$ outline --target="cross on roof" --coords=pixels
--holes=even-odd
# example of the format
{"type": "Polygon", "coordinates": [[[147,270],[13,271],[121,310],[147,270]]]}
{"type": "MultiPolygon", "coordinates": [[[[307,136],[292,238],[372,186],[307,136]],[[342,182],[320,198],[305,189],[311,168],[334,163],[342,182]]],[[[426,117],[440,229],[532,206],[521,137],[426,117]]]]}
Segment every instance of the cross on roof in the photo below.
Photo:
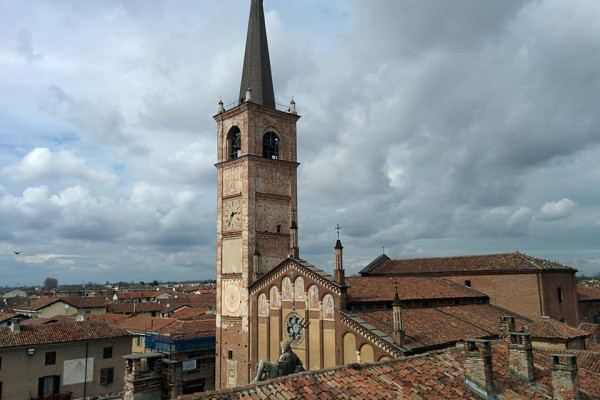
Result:
{"type": "Polygon", "coordinates": [[[340,235],[340,230],[343,228],[338,224],[337,223],[336,228],[334,228],[337,232],[337,238],[339,241],[340,235]]]}

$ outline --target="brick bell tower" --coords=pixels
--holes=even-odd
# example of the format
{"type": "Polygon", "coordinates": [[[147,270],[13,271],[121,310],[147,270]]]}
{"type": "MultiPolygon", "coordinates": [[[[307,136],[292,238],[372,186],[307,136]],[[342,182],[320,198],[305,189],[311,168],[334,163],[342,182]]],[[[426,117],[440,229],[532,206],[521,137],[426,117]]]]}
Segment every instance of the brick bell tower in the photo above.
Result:
{"type": "Polygon", "coordinates": [[[239,100],[233,108],[227,109],[219,101],[218,112],[214,117],[217,123],[218,136],[217,145],[217,274],[216,365],[215,387],[219,389],[247,384],[252,379],[257,367],[251,361],[250,312],[257,312],[250,307],[248,287],[252,282],[290,256],[298,257],[297,230],[297,175],[296,146],[296,125],[298,118],[293,99],[287,112],[277,111],[275,103],[262,0],[251,0],[251,5],[239,100]]]}

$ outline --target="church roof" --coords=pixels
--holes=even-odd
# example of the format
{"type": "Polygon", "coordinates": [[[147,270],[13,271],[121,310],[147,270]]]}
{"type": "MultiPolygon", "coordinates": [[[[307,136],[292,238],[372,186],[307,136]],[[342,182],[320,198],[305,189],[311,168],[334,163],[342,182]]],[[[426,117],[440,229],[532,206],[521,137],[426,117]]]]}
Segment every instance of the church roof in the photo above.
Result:
{"type": "MultiPolygon", "coordinates": [[[[499,333],[499,322],[501,316],[515,314],[501,308],[487,304],[473,304],[467,305],[444,306],[425,308],[404,308],[402,312],[403,328],[405,332],[405,340],[404,347],[413,351],[421,351],[433,348],[446,347],[467,338],[486,338],[497,337],[499,333]]],[[[356,317],[375,327],[387,336],[393,336],[393,314],[390,310],[369,311],[355,312],[356,317]]],[[[523,317],[516,316],[515,321],[517,330],[531,322],[523,317]]]]}
{"type": "Polygon", "coordinates": [[[398,295],[401,301],[464,298],[474,298],[488,299],[488,295],[473,289],[443,278],[433,277],[408,277],[350,277],[345,280],[350,286],[347,292],[348,302],[366,302],[393,301],[395,294],[395,285],[397,282],[398,288],[398,295]]]}
{"type": "Polygon", "coordinates": [[[447,257],[393,260],[389,259],[376,262],[381,256],[359,272],[363,275],[426,275],[476,273],[504,273],[549,271],[564,271],[575,272],[576,269],[554,262],[530,256],[519,252],[512,253],[447,257]]]}
{"type": "MultiPolygon", "coordinates": [[[[261,382],[219,391],[182,395],[181,399],[191,400],[208,399],[319,399],[388,399],[397,398],[433,400],[456,399],[479,400],[481,396],[465,384],[465,374],[466,356],[459,348],[376,363],[368,364],[353,364],[322,370],[305,372],[261,382]]],[[[535,377],[537,385],[531,385],[510,374],[508,370],[509,361],[508,350],[504,344],[494,342],[492,346],[493,374],[495,390],[500,399],[553,399],[548,356],[535,352],[535,377]]],[[[597,375],[581,368],[577,371],[582,400],[600,398],[600,387],[597,383],[597,375]]]]}
{"type": "Polygon", "coordinates": [[[247,89],[251,90],[252,98],[252,102],[262,105],[269,108],[275,109],[275,101],[270,62],[265,22],[263,6],[263,0],[251,0],[251,4],[242,76],[239,99],[244,99],[247,89]]]}

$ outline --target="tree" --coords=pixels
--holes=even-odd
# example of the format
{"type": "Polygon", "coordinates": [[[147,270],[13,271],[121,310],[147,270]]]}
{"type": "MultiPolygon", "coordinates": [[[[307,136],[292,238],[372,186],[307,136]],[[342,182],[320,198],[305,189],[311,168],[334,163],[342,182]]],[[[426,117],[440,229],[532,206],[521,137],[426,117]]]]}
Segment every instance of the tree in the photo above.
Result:
{"type": "Polygon", "coordinates": [[[54,289],[58,287],[58,281],[56,278],[48,277],[44,280],[44,287],[48,289],[54,289]]]}

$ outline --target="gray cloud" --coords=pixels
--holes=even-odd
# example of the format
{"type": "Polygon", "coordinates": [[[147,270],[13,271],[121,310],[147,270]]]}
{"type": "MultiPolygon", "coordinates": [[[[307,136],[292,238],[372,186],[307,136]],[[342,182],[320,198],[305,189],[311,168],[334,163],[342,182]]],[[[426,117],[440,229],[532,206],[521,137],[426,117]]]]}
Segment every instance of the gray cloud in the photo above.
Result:
{"type": "MultiPolygon", "coordinates": [[[[298,128],[300,246],[303,258],[327,269],[333,266],[334,225],[341,224],[347,270],[352,274],[381,253],[383,245],[391,257],[437,256],[520,250],[596,272],[598,265],[598,170],[600,119],[595,106],[600,95],[598,64],[600,7],[595,2],[507,1],[489,4],[476,1],[434,2],[383,0],[375,2],[265,2],[277,102],[287,105],[293,95],[302,116],[298,128]]],[[[216,212],[215,125],[211,117],[221,96],[226,104],[237,98],[247,20],[247,5],[227,0],[220,2],[146,2],[62,3],[40,2],[35,8],[0,4],[0,21],[6,34],[0,40],[0,168],[5,179],[0,195],[0,260],[9,271],[6,282],[37,282],[39,275],[55,274],[62,280],[108,280],[188,279],[214,277],[214,237],[216,212]],[[25,247],[27,259],[22,263],[9,256],[13,247],[25,247]]]]}

